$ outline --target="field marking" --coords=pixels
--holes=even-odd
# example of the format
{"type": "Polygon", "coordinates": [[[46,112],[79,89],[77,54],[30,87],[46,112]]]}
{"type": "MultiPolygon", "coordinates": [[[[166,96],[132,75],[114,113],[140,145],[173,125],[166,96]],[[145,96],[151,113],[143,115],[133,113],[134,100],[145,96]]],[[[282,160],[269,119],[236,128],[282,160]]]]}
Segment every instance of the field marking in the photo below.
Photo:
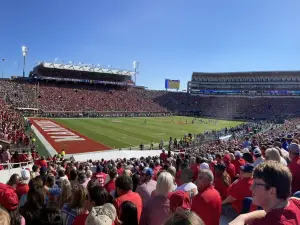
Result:
{"type": "MultiPolygon", "coordinates": [[[[116,140],[125,144],[131,146],[130,143],[125,142],[111,136],[106,135],[104,134],[93,130],[93,132],[101,135],[112,139],[116,140]]],[[[115,149],[113,147],[109,146],[110,147],[113,149],[115,149]]],[[[96,141],[95,139],[94,139],[90,137],[92,139],[96,141]]],[[[97,142],[102,143],[98,141],[97,141],[97,142]]]]}
{"type": "MultiPolygon", "coordinates": [[[[101,142],[92,138],[87,135],[80,133],[82,132],[77,131],[77,128],[76,130],[72,128],[71,129],[68,125],[62,124],[67,127],[69,128],[67,129],[74,130],[78,133],[91,139],[101,144],[111,148],[112,149],[114,148],[101,142]]],[[[54,120],[54,121],[58,122],[55,120],[54,120]]],[[[108,137],[110,136],[105,136],[108,137]]],[[[96,133],[98,133],[97,131],[96,133]]]]}
{"type": "Polygon", "coordinates": [[[42,143],[45,147],[49,154],[52,156],[58,153],[54,148],[38,130],[34,125],[31,125],[31,128],[37,137],[42,143]]]}
{"type": "MultiPolygon", "coordinates": [[[[117,129],[121,131],[121,130],[124,131],[125,131],[125,133],[123,132],[114,131],[112,132],[117,133],[123,135],[124,135],[131,138],[132,139],[134,139],[142,141],[142,143],[146,142],[150,142],[150,141],[143,139],[132,136],[126,133],[127,130],[128,132],[127,128],[114,127],[114,126],[107,124],[103,125],[110,128],[112,128],[117,129]]],[[[133,132],[135,131],[131,130],[130,131],[131,132],[138,135],[140,134],[139,131],[133,132]]],[[[154,138],[155,139],[158,137],[154,137],[150,135],[146,135],[144,136],[151,137],[152,140],[154,138]]],[[[92,124],[92,126],[97,126],[93,124],[92,124]]],[[[98,125],[101,126],[101,124],[98,125]]]]}
{"type": "MultiPolygon", "coordinates": [[[[71,119],[75,120],[79,120],[79,126],[83,126],[87,123],[94,127],[101,127],[102,122],[104,127],[105,125],[111,134],[107,135],[104,134],[99,131],[95,131],[96,129],[84,129],[91,133],[95,133],[95,136],[100,135],[104,138],[106,137],[112,141],[110,142],[118,141],[122,145],[121,143],[126,144],[120,148],[126,148],[131,146],[135,143],[128,143],[119,139],[123,139],[127,138],[123,136],[121,137],[108,136],[114,133],[126,135],[131,141],[136,142],[135,140],[140,140],[144,143],[148,143],[152,141],[141,138],[138,138],[130,135],[141,134],[141,129],[148,131],[151,129],[153,131],[157,130],[166,131],[167,133],[160,133],[156,132],[144,134],[145,138],[150,139],[152,138],[156,144],[158,143],[161,135],[168,134],[174,138],[174,137],[178,136],[182,137],[182,134],[189,132],[185,130],[181,130],[175,122],[170,119],[169,120],[165,117],[120,117],[120,120],[122,120],[123,125],[127,125],[132,127],[118,127],[116,122],[114,125],[112,118],[106,117],[93,117],[89,118],[59,118],[58,121],[71,119]],[[92,119],[100,122],[95,125],[89,121],[88,120],[92,119]],[[146,124],[142,123],[145,118],[150,122],[146,124]],[[125,132],[129,131],[134,134],[129,135],[125,132]],[[177,129],[177,132],[172,132],[172,128],[177,129]],[[163,123],[169,126],[164,128],[163,123]],[[159,126],[159,129],[156,128],[159,126]]],[[[204,133],[207,127],[211,130],[216,129],[210,124],[193,124],[197,126],[191,126],[191,133],[204,133]],[[200,127],[200,130],[196,129],[200,127]]],[[[218,126],[218,130],[223,129],[224,125],[229,126],[231,122],[238,122],[233,125],[244,123],[239,121],[231,121],[219,120],[219,124],[223,127],[218,126]]],[[[186,120],[191,118],[189,117],[174,117],[176,122],[179,120],[175,118],[181,118],[182,122],[186,120]]],[[[103,143],[93,138],[90,138],[104,145],[104,141],[103,143]]],[[[91,136],[85,135],[89,138],[91,136]]],[[[187,125],[192,125],[191,123],[187,125]]]]}

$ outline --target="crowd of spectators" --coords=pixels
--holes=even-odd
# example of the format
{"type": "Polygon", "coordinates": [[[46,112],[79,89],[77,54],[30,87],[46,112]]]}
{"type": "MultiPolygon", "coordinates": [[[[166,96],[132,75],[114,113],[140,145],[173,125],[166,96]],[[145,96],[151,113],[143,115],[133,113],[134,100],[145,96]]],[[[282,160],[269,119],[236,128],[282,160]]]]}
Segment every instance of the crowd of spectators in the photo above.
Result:
{"type": "Polygon", "coordinates": [[[257,133],[251,137],[233,138],[227,141],[214,141],[195,147],[186,148],[179,152],[162,152],[159,156],[125,159],[78,162],[65,159],[58,161],[57,157],[52,158],[47,162],[44,157],[39,158],[37,154],[32,155],[36,160],[36,164],[30,169],[22,169],[21,176],[14,173],[6,184],[0,184],[0,203],[4,212],[0,212],[0,221],[7,221],[6,224],[43,224],[67,225],[92,224],[125,224],[157,225],[198,224],[215,225],[220,224],[221,216],[231,220],[231,224],[300,224],[300,201],[299,197],[300,185],[300,135],[298,131],[300,119],[292,119],[279,126],[274,126],[269,131],[257,133]]]}
{"type": "MultiPolygon", "coordinates": [[[[225,141],[212,141],[196,146],[188,145],[179,152],[163,151],[159,156],[125,159],[80,162],[64,159],[63,154],[46,160],[36,152],[11,155],[8,148],[1,148],[1,162],[24,162],[32,159],[36,162],[31,169],[21,169],[21,175],[13,174],[5,185],[0,182],[0,224],[9,225],[120,225],[175,225],[179,224],[198,225],[219,225],[222,216],[232,221],[230,225],[249,224],[300,224],[300,132],[299,134],[300,119],[291,119],[266,131],[260,129],[265,122],[243,125],[233,130],[220,132],[232,134],[232,138],[225,141]],[[262,131],[243,138],[244,131],[256,130],[262,131]]],[[[26,107],[38,107],[47,111],[142,111],[154,112],[183,111],[202,111],[203,115],[229,117],[236,115],[247,117],[270,117],[276,115],[298,114],[297,98],[257,98],[235,97],[193,97],[183,93],[174,93],[137,89],[119,90],[81,86],[59,86],[43,84],[39,86],[27,83],[18,83],[10,81],[1,81],[0,92],[5,100],[15,106],[26,107]]],[[[15,144],[28,145],[32,137],[27,136],[22,116],[6,106],[5,101],[0,101],[1,138],[15,144]]]]}
{"type": "MultiPolygon", "coordinates": [[[[27,134],[26,131],[27,128],[24,125],[24,120],[22,116],[17,112],[6,104],[1,98],[0,100],[0,140],[6,142],[8,146],[12,145],[19,146],[29,146],[30,142],[30,135],[27,134]]],[[[8,156],[2,156],[0,160],[3,164],[4,163],[11,159],[10,158],[9,154],[8,156]]],[[[6,150],[6,148],[2,148],[2,146],[0,146],[0,151],[5,150],[6,150]]]]}
{"type": "Polygon", "coordinates": [[[215,117],[224,117],[231,118],[235,117],[246,118],[268,118],[276,116],[292,116],[299,115],[298,102],[298,98],[290,97],[264,97],[220,96],[192,96],[186,93],[180,92],[175,92],[157,91],[133,88],[124,89],[120,88],[118,89],[107,86],[68,84],[51,84],[41,83],[38,85],[24,82],[22,83],[14,81],[0,80],[0,94],[10,103],[18,107],[24,107],[39,108],[44,111],[111,111],[134,112],[173,112],[196,111],[201,113],[201,115],[215,117]]]}

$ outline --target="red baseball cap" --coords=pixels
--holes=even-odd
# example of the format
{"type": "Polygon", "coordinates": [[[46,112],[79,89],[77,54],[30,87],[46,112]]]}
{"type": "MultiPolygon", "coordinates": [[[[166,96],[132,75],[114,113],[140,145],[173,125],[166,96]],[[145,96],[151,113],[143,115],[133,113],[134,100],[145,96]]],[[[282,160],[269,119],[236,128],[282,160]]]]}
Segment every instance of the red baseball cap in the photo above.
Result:
{"type": "Polygon", "coordinates": [[[172,212],[176,212],[174,211],[179,207],[186,209],[190,209],[191,208],[191,204],[190,199],[187,193],[183,191],[179,190],[174,192],[169,195],[170,204],[170,208],[172,212]]]}
{"type": "Polygon", "coordinates": [[[18,197],[16,193],[13,188],[8,185],[1,183],[0,184],[0,205],[2,205],[5,209],[10,210],[8,211],[15,210],[18,206],[19,202],[18,197]]]}
{"type": "Polygon", "coordinates": [[[228,154],[224,156],[223,159],[224,162],[230,162],[231,160],[231,158],[229,154],[228,154]]]}

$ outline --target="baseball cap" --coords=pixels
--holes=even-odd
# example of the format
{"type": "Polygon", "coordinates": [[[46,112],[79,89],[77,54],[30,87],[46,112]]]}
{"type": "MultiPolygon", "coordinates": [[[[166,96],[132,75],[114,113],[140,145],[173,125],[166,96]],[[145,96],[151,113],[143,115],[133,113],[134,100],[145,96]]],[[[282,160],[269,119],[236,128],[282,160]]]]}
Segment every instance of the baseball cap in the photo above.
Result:
{"type": "Polygon", "coordinates": [[[250,153],[248,148],[244,148],[243,150],[242,148],[242,153],[250,153]]]}
{"type": "Polygon", "coordinates": [[[200,170],[210,169],[208,164],[204,162],[205,163],[201,163],[200,166],[200,170]]]}
{"type": "Polygon", "coordinates": [[[231,158],[229,154],[228,154],[224,156],[223,159],[224,162],[230,162],[231,160],[231,158]]]}
{"type": "Polygon", "coordinates": [[[18,197],[16,193],[13,188],[12,188],[8,185],[1,183],[0,184],[0,205],[1,205],[7,210],[12,211],[10,210],[15,210],[18,206],[19,202],[18,197]]]}
{"type": "Polygon", "coordinates": [[[215,165],[215,168],[221,170],[221,171],[225,171],[226,169],[226,165],[223,163],[215,165]]]}
{"type": "Polygon", "coordinates": [[[253,152],[254,156],[259,156],[257,157],[261,156],[261,151],[258,147],[256,148],[255,148],[253,152]]]}
{"type": "Polygon", "coordinates": [[[170,208],[173,213],[178,207],[180,207],[185,209],[189,209],[191,208],[191,204],[190,199],[187,193],[183,191],[179,190],[178,190],[169,195],[170,204],[170,208]]]}
{"type": "Polygon", "coordinates": [[[30,178],[30,172],[28,170],[24,169],[22,169],[21,174],[22,181],[23,180],[29,180],[30,178]]]}
{"type": "Polygon", "coordinates": [[[291,134],[290,134],[288,134],[286,138],[288,140],[294,139],[293,138],[291,134]]]}
{"type": "Polygon", "coordinates": [[[252,173],[254,169],[254,166],[251,164],[248,163],[246,164],[245,165],[240,167],[241,171],[245,172],[246,173],[252,173]]]}
{"type": "Polygon", "coordinates": [[[243,156],[241,152],[237,150],[237,151],[234,152],[234,154],[236,157],[240,157],[241,158],[243,156]]]}
{"type": "Polygon", "coordinates": [[[85,224],[88,225],[111,225],[115,220],[117,215],[115,207],[110,203],[107,203],[102,206],[93,207],[91,211],[86,219],[85,224]]]}
{"type": "Polygon", "coordinates": [[[148,167],[147,167],[143,169],[142,173],[148,176],[153,176],[154,173],[152,169],[148,167]]]}
{"type": "Polygon", "coordinates": [[[291,143],[288,147],[288,151],[295,154],[300,154],[300,150],[299,145],[295,143],[291,143]]]}

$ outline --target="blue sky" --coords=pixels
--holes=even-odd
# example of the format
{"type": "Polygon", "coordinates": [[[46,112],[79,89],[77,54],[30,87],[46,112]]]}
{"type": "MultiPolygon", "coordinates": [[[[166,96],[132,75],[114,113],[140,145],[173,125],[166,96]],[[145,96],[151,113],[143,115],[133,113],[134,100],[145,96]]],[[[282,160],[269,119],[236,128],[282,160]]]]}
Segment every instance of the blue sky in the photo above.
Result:
{"type": "Polygon", "coordinates": [[[32,69],[35,61],[52,61],[56,58],[60,61],[84,62],[90,64],[112,65],[113,67],[131,69],[133,60],[140,61],[140,73],[136,80],[139,85],[144,85],[152,89],[164,89],[164,78],[181,79],[181,89],[186,89],[186,82],[191,79],[192,71],[211,72],[273,70],[300,70],[300,0],[215,0],[207,1],[197,0],[193,1],[183,0],[90,0],[83,1],[55,0],[48,1],[44,0],[0,0],[0,57],[6,59],[3,66],[5,76],[22,75],[22,62],[21,45],[29,46],[27,73],[32,69]]]}

